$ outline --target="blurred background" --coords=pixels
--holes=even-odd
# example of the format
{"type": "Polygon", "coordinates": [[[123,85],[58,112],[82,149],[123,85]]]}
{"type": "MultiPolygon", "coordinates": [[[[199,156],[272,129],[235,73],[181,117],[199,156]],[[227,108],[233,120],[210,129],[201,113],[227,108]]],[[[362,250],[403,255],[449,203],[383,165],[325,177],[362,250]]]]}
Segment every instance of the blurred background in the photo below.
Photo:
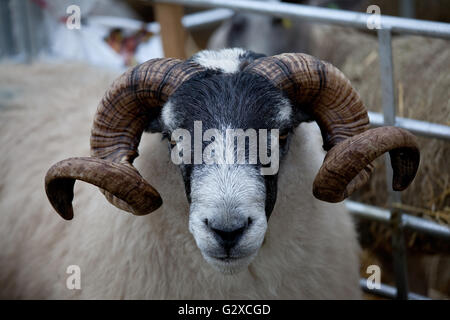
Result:
{"type": "MultiPolygon", "coordinates": [[[[309,22],[300,19],[286,18],[222,9],[180,7],[169,9],[155,6],[152,1],[136,0],[0,0],[0,119],[10,119],[8,112],[24,106],[36,96],[49,94],[49,88],[64,87],[61,81],[70,75],[70,86],[79,88],[79,93],[94,85],[86,77],[91,74],[91,79],[105,75],[99,80],[98,97],[102,95],[109,81],[127,68],[153,58],[167,56],[186,58],[200,50],[239,47],[270,55],[286,52],[303,52],[331,62],[343,71],[360,93],[368,109],[374,112],[382,112],[378,41],[376,32],[309,22]],[[176,27],[181,18],[183,29],[176,27]]],[[[392,33],[396,116],[450,126],[450,41],[442,39],[392,33]]],[[[450,140],[419,137],[422,155],[421,166],[414,182],[401,196],[400,209],[407,213],[448,227],[450,223],[450,140]]],[[[438,238],[405,229],[405,239],[409,288],[413,292],[433,298],[450,298],[450,242],[446,239],[438,238]]],[[[377,5],[384,15],[450,23],[450,0],[305,0],[300,1],[281,1],[309,6],[366,13],[368,5],[377,5]]],[[[363,252],[361,258],[361,276],[367,278],[366,267],[372,264],[380,265],[382,272],[382,282],[395,286],[392,240],[392,230],[388,225],[364,219],[356,219],[363,252]]],[[[393,208],[388,196],[384,159],[380,159],[375,163],[376,171],[368,185],[351,199],[387,209],[393,208]]]]}
{"type": "MultiPolygon", "coordinates": [[[[0,0],[0,59],[18,62],[76,60],[95,65],[119,68],[134,65],[155,57],[162,57],[164,52],[160,36],[160,27],[156,20],[154,4],[147,0],[0,0]],[[79,12],[74,11],[70,6],[78,6],[79,12]],[[78,15],[79,25],[74,24],[78,15]]],[[[310,53],[342,63],[346,55],[339,51],[339,46],[348,46],[339,39],[340,34],[351,32],[352,28],[345,29],[338,33],[332,29],[333,41],[325,41],[326,35],[319,36],[323,25],[310,23],[296,19],[284,19],[262,14],[236,12],[227,9],[205,10],[187,7],[183,10],[183,25],[188,29],[184,56],[189,56],[199,50],[207,48],[215,49],[223,47],[244,47],[251,50],[269,55],[292,51],[310,53]]],[[[444,22],[450,22],[450,2],[446,0],[308,0],[287,0],[282,2],[361,12],[365,13],[370,5],[376,5],[381,9],[381,14],[444,22]]],[[[264,2],[279,2],[275,0],[267,0],[264,2]]]]}

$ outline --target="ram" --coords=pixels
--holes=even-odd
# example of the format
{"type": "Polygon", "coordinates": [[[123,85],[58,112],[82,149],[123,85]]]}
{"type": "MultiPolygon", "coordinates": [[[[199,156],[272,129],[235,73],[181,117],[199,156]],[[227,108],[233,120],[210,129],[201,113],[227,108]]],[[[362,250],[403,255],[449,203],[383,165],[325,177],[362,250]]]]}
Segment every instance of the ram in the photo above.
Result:
{"type": "MultiPolygon", "coordinates": [[[[29,138],[29,133],[52,139],[37,141],[36,150],[20,150],[29,163],[20,176],[5,173],[2,195],[29,194],[33,197],[28,204],[8,201],[0,203],[4,221],[2,225],[1,288],[2,297],[93,298],[360,298],[358,267],[359,248],[352,220],[342,204],[326,203],[341,201],[366,182],[370,174],[372,160],[389,150],[394,171],[394,189],[405,189],[415,176],[420,160],[415,138],[405,130],[389,127],[368,130],[367,113],[357,93],[341,72],[331,65],[304,54],[288,54],[266,57],[240,49],[227,49],[219,51],[202,51],[186,61],[167,58],[151,60],[128,71],[115,80],[99,104],[91,130],[91,157],[68,158],[51,166],[45,177],[45,188],[49,201],[63,219],[73,219],[74,182],[78,179],[99,187],[106,199],[120,210],[108,204],[87,184],[77,184],[75,195],[75,220],[64,226],[44,203],[43,176],[36,175],[56,157],[49,152],[67,155],[82,149],[85,140],[74,131],[66,142],[48,121],[37,121],[39,125],[23,131],[18,130],[13,137],[18,144],[29,138]],[[185,161],[188,152],[193,160],[197,151],[183,148],[187,136],[203,151],[208,150],[219,160],[226,154],[238,155],[241,150],[219,135],[198,141],[195,125],[199,121],[202,125],[203,138],[209,132],[223,133],[235,129],[255,129],[257,141],[280,152],[279,171],[264,172],[269,166],[258,158],[256,163],[247,163],[252,151],[244,152],[244,163],[205,162],[185,161]],[[79,266],[81,290],[68,290],[66,269],[72,265],[79,266]],[[183,160],[178,166],[170,160],[178,154],[183,160]],[[141,155],[133,166],[139,146],[141,155]],[[141,139],[144,131],[154,132],[141,139]],[[19,230],[27,230],[29,234],[19,234],[19,230]]],[[[83,128],[88,109],[81,104],[64,116],[72,128],[83,128]]],[[[61,101],[46,97],[49,108],[39,115],[43,120],[61,101]]],[[[3,164],[14,168],[14,158],[3,164]]]]}

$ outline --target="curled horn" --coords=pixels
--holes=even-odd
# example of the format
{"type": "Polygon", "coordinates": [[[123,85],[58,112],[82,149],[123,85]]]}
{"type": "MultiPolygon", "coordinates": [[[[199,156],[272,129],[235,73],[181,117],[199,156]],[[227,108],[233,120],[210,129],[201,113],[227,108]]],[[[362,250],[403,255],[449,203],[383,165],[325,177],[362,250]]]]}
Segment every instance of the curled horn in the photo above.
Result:
{"type": "Polygon", "coordinates": [[[313,193],[316,198],[329,202],[338,202],[343,200],[367,182],[373,169],[371,162],[376,158],[386,152],[390,153],[393,170],[393,189],[397,191],[405,190],[415,177],[419,165],[420,157],[416,138],[406,130],[393,127],[370,129],[368,115],[359,95],[351,85],[349,80],[336,68],[330,64],[305,54],[291,53],[269,57],[261,58],[246,67],[246,71],[263,76],[284,92],[290,99],[296,108],[311,115],[319,125],[324,143],[323,148],[328,152],[313,184],[313,193]]]}
{"type": "Polygon", "coordinates": [[[138,153],[137,149],[143,132],[149,121],[159,113],[159,109],[179,85],[204,69],[193,62],[167,58],[150,60],[126,72],[115,81],[106,93],[99,105],[95,116],[91,134],[91,157],[66,159],[53,165],[48,171],[45,178],[45,187],[48,198],[55,210],[65,219],[69,220],[73,218],[73,210],[72,205],[74,184],[77,179],[93,184],[99,187],[109,202],[119,208],[137,215],[145,215],[157,209],[163,203],[159,194],[149,183],[144,180],[132,164],[138,153]]]}

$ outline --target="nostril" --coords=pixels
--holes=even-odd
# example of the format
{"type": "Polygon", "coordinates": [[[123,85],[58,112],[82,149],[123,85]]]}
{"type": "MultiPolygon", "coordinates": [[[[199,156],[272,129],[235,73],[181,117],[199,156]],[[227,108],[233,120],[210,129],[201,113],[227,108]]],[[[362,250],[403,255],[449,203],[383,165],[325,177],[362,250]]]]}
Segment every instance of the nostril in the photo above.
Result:
{"type": "Polygon", "coordinates": [[[211,229],[224,240],[227,241],[231,241],[235,240],[238,236],[242,234],[245,228],[246,227],[241,227],[241,228],[231,231],[226,231],[218,229],[212,228],[211,229]]]}
{"type": "Polygon", "coordinates": [[[239,240],[243,234],[247,226],[242,226],[242,227],[232,230],[225,230],[214,228],[211,227],[212,232],[213,231],[216,238],[226,249],[229,249],[233,247],[239,240]]]}
{"type": "Polygon", "coordinates": [[[247,226],[250,226],[252,224],[253,220],[249,217],[248,216],[247,226]]]}
{"type": "Polygon", "coordinates": [[[207,218],[206,217],[203,221],[206,226],[208,226],[209,223],[207,218]]]}

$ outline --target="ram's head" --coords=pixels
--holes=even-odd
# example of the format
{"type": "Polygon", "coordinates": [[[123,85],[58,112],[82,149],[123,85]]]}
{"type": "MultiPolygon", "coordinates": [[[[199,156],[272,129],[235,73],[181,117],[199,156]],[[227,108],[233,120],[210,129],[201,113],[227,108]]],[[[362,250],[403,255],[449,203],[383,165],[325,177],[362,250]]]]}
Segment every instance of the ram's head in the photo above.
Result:
{"type": "Polygon", "coordinates": [[[190,205],[189,228],[206,260],[224,273],[235,273],[247,266],[256,254],[263,241],[268,220],[276,202],[278,161],[287,152],[291,133],[302,121],[316,121],[321,129],[326,157],[311,189],[315,197],[324,201],[339,203],[368,181],[372,169],[371,161],[389,151],[394,174],[393,189],[404,190],[414,178],[419,164],[419,153],[415,137],[405,130],[393,127],[370,129],[367,113],[358,94],[341,72],[331,65],[307,55],[294,53],[265,58],[250,52],[231,50],[220,56],[201,53],[186,61],[171,59],[159,59],[151,60],[128,71],[115,81],[100,103],[94,121],[91,138],[91,157],[65,159],[49,169],[45,181],[48,198],[55,209],[65,219],[72,219],[73,187],[76,179],[96,185],[114,206],[137,215],[149,214],[163,204],[159,194],[139,173],[131,164],[138,155],[137,150],[143,130],[162,132],[168,139],[172,158],[180,167],[190,205]]]}

